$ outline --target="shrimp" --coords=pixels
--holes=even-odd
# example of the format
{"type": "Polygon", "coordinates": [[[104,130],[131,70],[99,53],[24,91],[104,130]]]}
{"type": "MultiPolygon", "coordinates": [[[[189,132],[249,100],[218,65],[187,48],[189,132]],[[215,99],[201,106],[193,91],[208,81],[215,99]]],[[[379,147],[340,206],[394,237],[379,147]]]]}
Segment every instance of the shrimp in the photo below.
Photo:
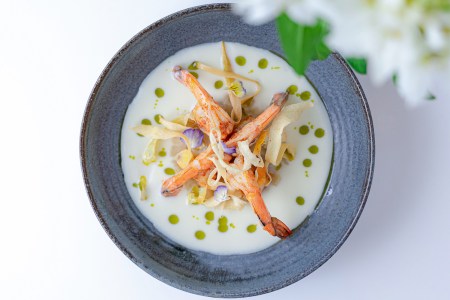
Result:
{"type": "MultiPolygon", "coordinates": [[[[187,167],[176,174],[172,177],[164,181],[162,185],[161,192],[164,197],[177,195],[182,187],[188,180],[206,176],[212,169],[215,166],[209,158],[213,153],[213,152],[210,146],[209,148],[197,156],[187,167]]],[[[231,138],[235,138],[232,143],[226,142],[227,147],[236,147],[238,141],[249,139],[253,140],[266,128],[279,112],[286,101],[289,94],[285,93],[274,94],[271,105],[255,119],[246,124],[242,129],[232,135],[231,138]]]]}
{"type": "Polygon", "coordinates": [[[166,197],[169,196],[174,196],[178,194],[186,181],[195,177],[205,175],[204,173],[208,172],[215,165],[209,158],[213,152],[211,147],[209,147],[201,153],[184,169],[179,172],[173,176],[163,181],[161,189],[161,194],[166,197]]]}
{"type": "MultiPolygon", "coordinates": [[[[289,236],[292,232],[287,225],[278,219],[270,215],[262,197],[260,189],[252,169],[236,174],[228,174],[228,181],[231,186],[238,190],[242,191],[248,201],[264,227],[264,229],[272,235],[283,239],[289,236]]],[[[243,157],[240,156],[235,159],[233,165],[241,170],[243,166],[243,157]]]]}
{"type": "Polygon", "coordinates": [[[281,110],[286,102],[288,97],[288,93],[284,92],[285,93],[278,93],[273,96],[270,106],[264,111],[255,119],[248,123],[241,129],[235,133],[225,142],[228,147],[235,147],[239,141],[248,140],[252,143],[270,123],[277,115],[281,110]]]}
{"type": "MultiPolygon", "coordinates": [[[[161,194],[166,197],[170,196],[174,196],[178,194],[184,184],[190,179],[195,179],[202,186],[206,186],[206,183],[209,173],[213,170],[214,164],[210,159],[210,158],[213,153],[212,147],[208,147],[206,150],[201,153],[184,169],[180,171],[173,176],[163,181],[161,189],[161,194]]],[[[231,161],[232,157],[231,155],[225,154],[224,157],[224,161],[227,162],[231,161]]]]}
{"type": "Polygon", "coordinates": [[[175,66],[173,70],[174,77],[180,82],[190,89],[197,101],[197,103],[192,112],[195,120],[199,127],[204,133],[209,134],[213,128],[218,128],[222,134],[219,138],[223,140],[233,131],[234,123],[228,114],[212,97],[200,84],[194,76],[186,70],[184,70],[179,66],[175,66]]]}

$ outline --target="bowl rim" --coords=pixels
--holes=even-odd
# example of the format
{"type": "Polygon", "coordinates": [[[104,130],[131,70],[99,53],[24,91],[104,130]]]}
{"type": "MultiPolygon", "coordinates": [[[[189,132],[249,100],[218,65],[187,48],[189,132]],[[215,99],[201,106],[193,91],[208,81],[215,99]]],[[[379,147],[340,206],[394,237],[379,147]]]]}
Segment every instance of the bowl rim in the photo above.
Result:
{"type": "MultiPolygon", "coordinates": [[[[116,63],[137,41],[148,33],[180,18],[193,15],[198,13],[216,11],[232,11],[232,3],[215,3],[192,7],[178,11],[158,20],[141,30],[125,43],[114,55],[103,69],[94,86],[89,96],[83,115],[80,133],[79,147],[80,155],[80,162],[83,175],[83,180],[89,199],[92,208],[99,222],[109,237],[114,243],[132,262],[141,267],[142,262],[135,257],[127,249],[115,236],[97,205],[92,191],[90,181],[88,175],[88,167],[86,159],[86,146],[87,130],[94,103],[98,92],[107,76],[116,63]]],[[[288,281],[268,287],[267,289],[243,293],[237,293],[233,295],[222,295],[222,297],[249,297],[271,292],[288,286],[304,278],[319,268],[335,254],[347,239],[352,232],[361,215],[367,201],[372,184],[375,161],[375,142],[373,121],[366,96],[356,76],[351,68],[343,57],[338,53],[334,52],[331,55],[343,66],[345,71],[351,80],[361,104],[367,127],[369,156],[368,169],[365,175],[363,186],[364,192],[361,196],[357,212],[344,234],[336,245],[311,268],[300,274],[295,275],[288,281]]],[[[171,280],[161,274],[157,274],[147,267],[145,270],[155,278],[168,285],[184,291],[204,296],[218,296],[212,293],[208,295],[171,280]]]]}

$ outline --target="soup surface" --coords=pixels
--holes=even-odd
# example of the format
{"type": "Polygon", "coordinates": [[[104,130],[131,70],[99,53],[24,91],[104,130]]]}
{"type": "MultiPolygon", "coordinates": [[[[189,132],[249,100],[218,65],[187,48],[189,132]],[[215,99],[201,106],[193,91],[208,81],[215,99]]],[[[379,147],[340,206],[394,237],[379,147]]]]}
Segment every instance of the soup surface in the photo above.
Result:
{"type": "MultiPolygon", "coordinates": [[[[187,88],[175,80],[171,72],[174,66],[179,65],[186,69],[194,61],[200,61],[211,66],[221,69],[221,43],[207,43],[184,49],[164,61],[147,76],[127,111],[122,128],[121,145],[122,166],[126,185],[133,200],[144,216],[148,218],[161,233],[175,242],[188,248],[222,255],[251,253],[264,249],[281,241],[265,232],[249,204],[241,210],[225,210],[197,205],[188,205],[186,200],[190,185],[173,197],[163,197],[160,193],[162,181],[181,169],[176,165],[175,156],[183,145],[178,138],[160,141],[157,150],[158,156],[156,162],[146,165],[142,162],[142,154],[148,143],[148,138],[137,135],[132,128],[140,124],[157,125],[160,115],[166,119],[171,120],[190,111],[196,103],[195,98],[187,88]],[[148,200],[140,200],[139,180],[144,175],[147,181],[148,200]]],[[[300,225],[313,210],[321,198],[328,178],[332,158],[333,144],[330,122],[323,103],[314,89],[304,77],[299,77],[285,61],[269,51],[236,43],[226,43],[227,52],[232,64],[234,72],[259,81],[262,87],[261,91],[245,110],[255,116],[262,111],[270,104],[273,94],[288,90],[290,94],[287,104],[309,101],[315,105],[303,113],[300,120],[285,127],[288,142],[296,146],[296,153],[294,161],[283,161],[276,171],[277,181],[264,190],[262,194],[269,212],[293,229],[300,225]]],[[[230,106],[224,78],[199,70],[191,70],[205,89],[228,111],[230,106]]],[[[251,90],[251,85],[245,87],[251,90]]]]}

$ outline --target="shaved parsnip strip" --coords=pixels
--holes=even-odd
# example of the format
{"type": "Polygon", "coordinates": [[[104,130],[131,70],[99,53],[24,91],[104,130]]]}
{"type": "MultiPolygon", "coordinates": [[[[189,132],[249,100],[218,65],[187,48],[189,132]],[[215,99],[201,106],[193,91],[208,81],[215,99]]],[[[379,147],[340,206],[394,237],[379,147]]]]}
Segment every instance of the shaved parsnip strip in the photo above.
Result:
{"type": "Polygon", "coordinates": [[[239,79],[251,82],[255,84],[256,85],[256,89],[255,93],[251,95],[247,95],[247,96],[240,99],[241,103],[242,104],[246,102],[248,100],[255,97],[257,95],[258,95],[261,89],[261,86],[258,81],[243,76],[233,72],[229,72],[225,71],[209,66],[197,61],[195,64],[198,69],[205,71],[218,76],[229,78],[239,79]]]}
{"type": "MultiPolygon", "coordinates": [[[[241,101],[230,89],[233,83],[233,78],[227,77],[225,77],[225,82],[228,89],[228,93],[229,97],[232,107],[231,117],[235,123],[239,123],[242,117],[242,110],[241,101]]],[[[232,66],[229,60],[226,50],[225,44],[222,40],[221,47],[222,45],[222,62],[224,69],[224,71],[228,72],[232,72],[232,66]]]]}
{"type": "Polygon", "coordinates": [[[157,139],[150,139],[150,140],[145,149],[143,153],[142,160],[143,164],[147,166],[156,161],[156,149],[158,141],[157,139]]]}
{"type": "Polygon", "coordinates": [[[184,149],[177,154],[177,158],[176,161],[178,165],[181,169],[185,169],[193,159],[193,155],[192,152],[187,149],[184,149]]]}
{"type": "Polygon", "coordinates": [[[183,134],[176,131],[171,130],[164,128],[151,125],[139,125],[131,129],[133,130],[133,131],[142,135],[146,137],[149,137],[153,139],[168,139],[177,137],[182,138],[187,146],[189,151],[191,151],[190,143],[187,137],[183,134]]]}
{"type": "Polygon", "coordinates": [[[159,120],[162,125],[166,128],[173,131],[182,132],[187,129],[191,129],[189,127],[182,125],[179,124],[179,123],[168,121],[161,116],[160,116],[159,120]]]}
{"type": "MultiPolygon", "coordinates": [[[[314,106],[311,102],[303,102],[289,105],[285,107],[280,113],[273,121],[271,126],[269,130],[269,135],[267,145],[267,149],[266,153],[265,158],[266,163],[271,163],[277,166],[281,160],[279,157],[281,151],[282,145],[282,141],[283,131],[286,126],[293,122],[298,121],[303,111],[314,106]]],[[[286,150],[287,146],[283,146],[283,154],[285,150],[286,150]]]]}
{"type": "Polygon", "coordinates": [[[253,154],[249,147],[249,143],[248,140],[244,140],[246,141],[241,141],[237,143],[240,154],[243,156],[244,160],[244,164],[242,170],[243,171],[250,169],[252,165],[256,166],[257,167],[262,167],[264,166],[264,162],[262,158],[258,155],[253,154]]]}
{"type": "Polygon", "coordinates": [[[191,116],[191,113],[187,113],[179,116],[172,120],[173,123],[176,123],[185,126],[187,126],[189,120],[191,116]]]}

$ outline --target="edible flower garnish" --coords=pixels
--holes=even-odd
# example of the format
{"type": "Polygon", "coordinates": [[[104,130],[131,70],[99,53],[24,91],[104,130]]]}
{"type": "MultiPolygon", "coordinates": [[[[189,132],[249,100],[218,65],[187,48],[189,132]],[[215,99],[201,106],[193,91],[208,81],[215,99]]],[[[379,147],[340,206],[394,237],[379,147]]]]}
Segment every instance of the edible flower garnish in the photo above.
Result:
{"type": "Polygon", "coordinates": [[[229,89],[233,92],[233,94],[239,98],[241,98],[245,96],[247,92],[243,85],[242,81],[238,80],[236,80],[230,85],[229,89]]]}
{"type": "Polygon", "coordinates": [[[221,143],[223,150],[224,153],[228,154],[232,155],[230,154],[235,154],[236,152],[236,148],[234,147],[227,147],[225,143],[221,141],[220,143],[221,143]]]}
{"type": "Polygon", "coordinates": [[[214,200],[220,203],[229,200],[230,198],[228,195],[228,190],[226,186],[222,185],[219,185],[214,192],[214,200]]]}
{"type": "MultiPolygon", "coordinates": [[[[186,136],[190,143],[191,148],[197,148],[201,146],[203,141],[204,135],[202,131],[198,129],[191,129],[191,128],[183,131],[183,134],[186,136]]],[[[183,138],[182,141],[184,142],[183,138]]]]}
{"type": "Polygon", "coordinates": [[[140,192],[140,200],[146,200],[148,199],[148,195],[146,190],[147,184],[147,178],[144,176],[140,176],[140,179],[138,184],[140,192]]]}
{"type": "Polygon", "coordinates": [[[207,207],[212,208],[218,208],[230,210],[240,210],[245,206],[249,203],[248,202],[241,199],[244,196],[240,195],[237,195],[229,194],[229,199],[225,201],[221,202],[217,202],[213,197],[209,198],[202,203],[204,205],[207,207]]]}

